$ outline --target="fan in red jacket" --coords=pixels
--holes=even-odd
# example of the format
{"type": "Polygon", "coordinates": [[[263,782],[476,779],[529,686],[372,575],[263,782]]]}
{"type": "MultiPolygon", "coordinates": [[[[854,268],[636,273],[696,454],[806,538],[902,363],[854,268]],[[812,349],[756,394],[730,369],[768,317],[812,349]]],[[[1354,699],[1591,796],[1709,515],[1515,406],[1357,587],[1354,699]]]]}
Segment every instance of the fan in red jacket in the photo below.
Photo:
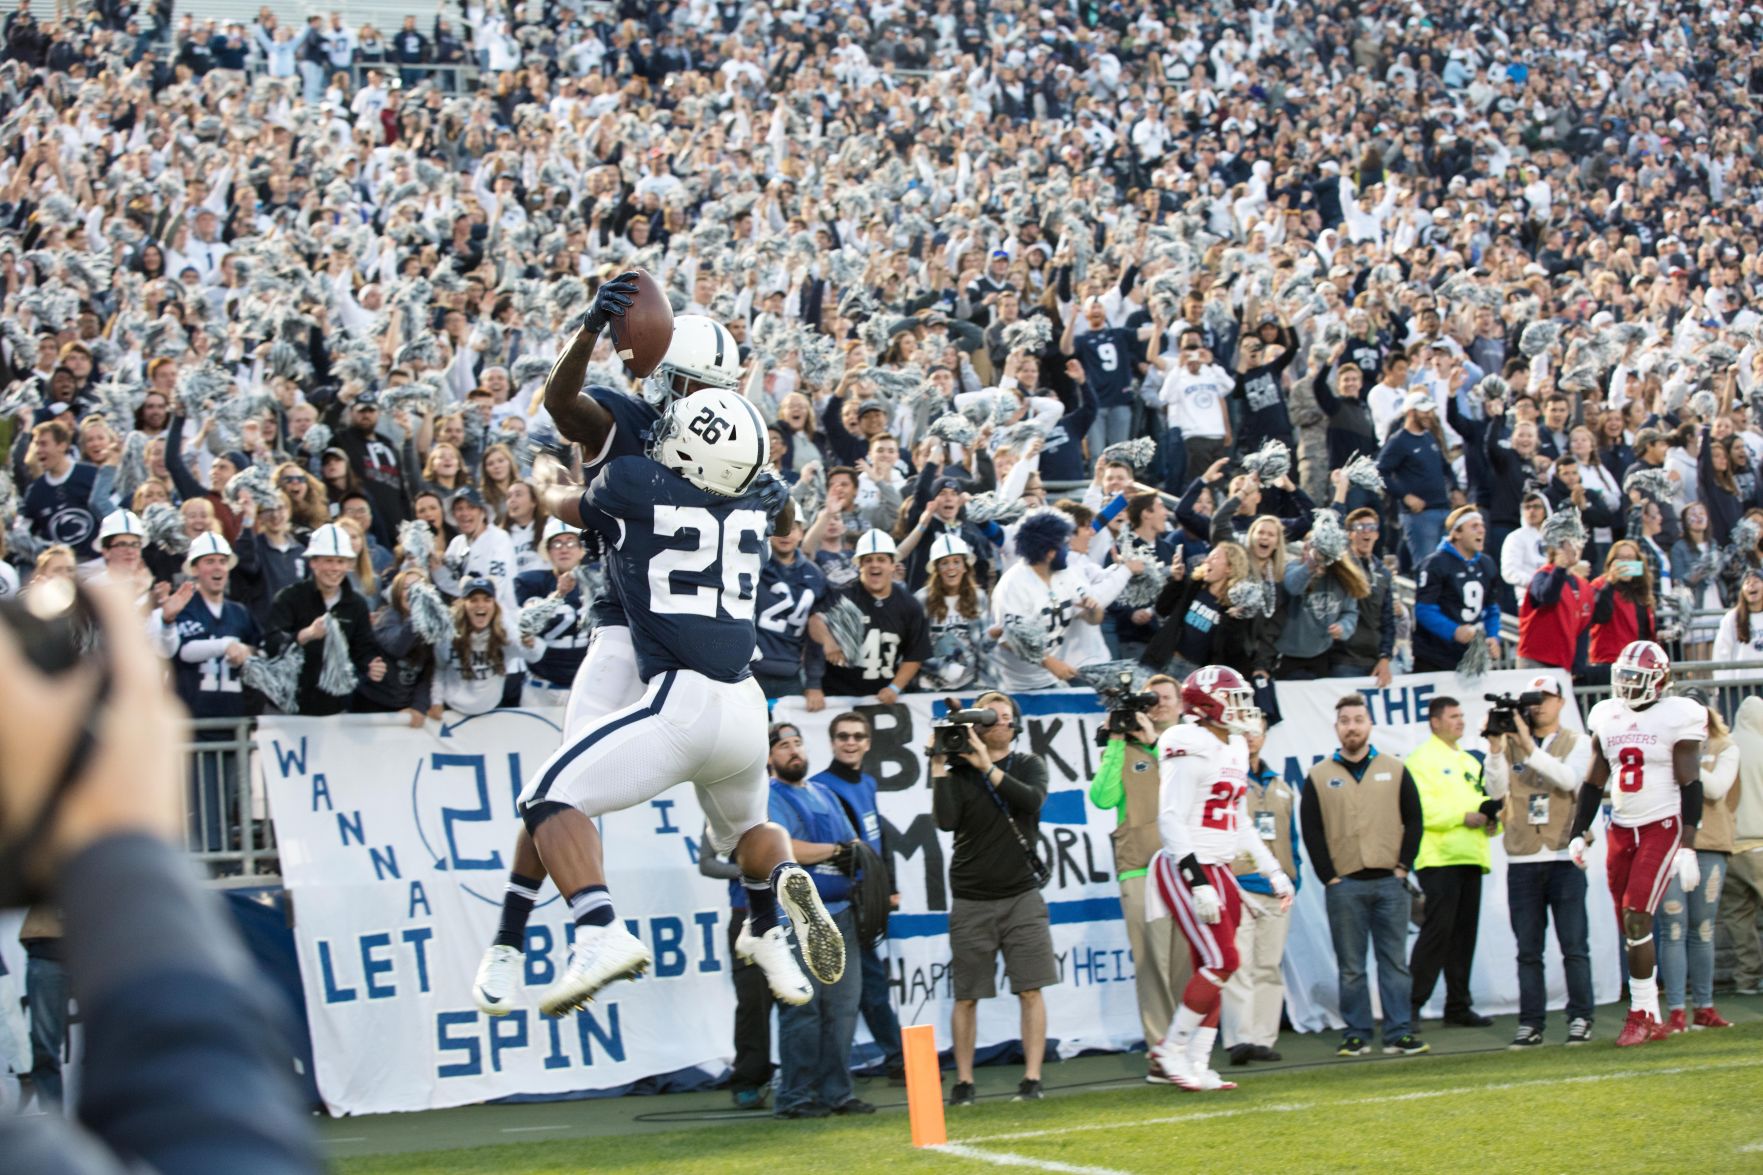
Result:
{"type": "Polygon", "coordinates": [[[1556,667],[1572,672],[1579,660],[1578,649],[1580,638],[1592,616],[1593,592],[1587,581],[1575,572],[1587,537],[1577,511],[1570,504],[1552,514],[1542,527],[1542,539],[1550,561],[1535,573],[1520,603],[1519,618],[1518,665],[1527,668],[1556,667]]]}

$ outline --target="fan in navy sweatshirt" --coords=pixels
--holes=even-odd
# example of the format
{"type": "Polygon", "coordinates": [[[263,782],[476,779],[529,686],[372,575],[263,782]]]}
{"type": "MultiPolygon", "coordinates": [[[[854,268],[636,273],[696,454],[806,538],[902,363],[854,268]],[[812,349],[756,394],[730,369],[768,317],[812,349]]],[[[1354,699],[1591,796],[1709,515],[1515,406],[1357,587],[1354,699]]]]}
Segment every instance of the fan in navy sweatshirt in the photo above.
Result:
{"type": "Polygon", "coordinates": [[[1412,641],[1415,672],[1454,670],[1472,640],[1487,639],[1492,656],[1499,657],[1500,610],[1496,595],[1500,579],[1493,561],[1482,550],[1487,534],[1486,522],[1476,507],[1464,506],[1453,512],[1448,520],[1449,536],[1421,566],[1415,594],[1415,628],[1412,641]]]}

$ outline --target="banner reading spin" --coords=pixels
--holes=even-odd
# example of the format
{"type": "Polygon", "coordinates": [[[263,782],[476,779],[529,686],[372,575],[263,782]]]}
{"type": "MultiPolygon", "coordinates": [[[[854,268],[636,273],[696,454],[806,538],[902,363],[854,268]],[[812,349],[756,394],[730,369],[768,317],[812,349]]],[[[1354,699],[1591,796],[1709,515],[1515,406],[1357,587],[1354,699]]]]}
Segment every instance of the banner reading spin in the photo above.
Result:
{"type": "MultiPolygon", "coordinates": [[[[518,823],[513,804],[525,778],[559,742],[557,714],[501,711],[415,731],[396,720],[264,718],[256,737],[294,914],[319,1089],[333,1113],[439,1108],[514,1095],[602,1090],[696,1066],[719,1072],[730,1060],[733,1005],[727,948],[728,889],[695,871],[701,817],[689,787],[603,821],[609,881],[619,913],[656,953],[652,976],[610,988],[584,1012],[557,1022],[537,1014],[529,998],[563,966],[574,927],[548,882],[528,928],[525,991],[508,1017],[485,1018],[473,1007],[469,984],[494,930],[518,823]]],[[[1115,817],[1087,803],[1100,711],[1088,692],[1021,695],[1025,722],[1019,746],[1047,759],[1051,784],[1041,826],[1041,852],[1054,871],[1046,892],[1062,983],[1048,997],[1049,1031],[1063,1053],[1135,1045],[1140,1035],[1109,840],[1115,817]]],[[[946,936],[950,837],[935,828],[922,748],[940,704],[915,694],[895,706],[858,706],[877,726],[871,762],[903,902],[885,945],[900,1022],[933,1024],[945,1049],[952,1001],[946,936]]],[[[1372,699],[1379,748],[1399,755],[1426,738],[1425,706],[1432,695],[1462,689],[1450,675],[1426,675],[1383,690],[1352,681],[1283,684],[1278,691],[1285,719],[1270,735],[1266,757],[1296,783],[1310,763],[1332,750],[1332,703],[1344,689],[1361,688],[1372,699]]],[[[1318,1030],[1334,1020],[1334,962],[1316,879],[1306,869],[1285,966],[1290,1016],[1299,1027],[1318,1030]]],[[[1514,957],[1496,841],[1496,873],[1487,880],[1475,980],[1479,1004],[1494,1012],[1516,1007],[1514,957]]],[[[1600,999],[1616,990],[1615,944],[1599,867],[1593,866],[1592,924],[1600,999]]],[[[812,771],[829,763],[827,725],[842,709],[836,699],[812,715],[793,699],[776,708],[804,732],[812,771]]],[[[1015,1000],[982,1002],[978,1036],[981,1047],[1018,1037],[1015,1000]]],[[[1486,691],[1518,690],[1528,673],[1490,676],[1486,691]]],[[[1478,693],[1464,699],[1474,731],[1487,710],[1478,693]]],[[[1551,995],[1562,994],[1558,955],[1551,954],[1551,995]]]]}

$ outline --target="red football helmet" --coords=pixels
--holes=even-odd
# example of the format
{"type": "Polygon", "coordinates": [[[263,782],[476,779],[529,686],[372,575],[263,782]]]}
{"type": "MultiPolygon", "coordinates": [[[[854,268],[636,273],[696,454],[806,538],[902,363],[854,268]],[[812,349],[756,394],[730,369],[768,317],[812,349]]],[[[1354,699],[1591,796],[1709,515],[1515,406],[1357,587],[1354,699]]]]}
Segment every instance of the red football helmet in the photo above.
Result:
{"type": "Polygon", "coordinates": [[[1262,716],[1254,701],[1253,689],[1237,671],[1226,666],[1212,665],[1195,670],[1182,683],[1180,695],[1185,713],[1194,714],[1203,721],[1220,725],[1237,732],[1245,734],[1257,729],[1262,716]]]}
{"type": "Polygon", "coordinates": [[[1637,640],[1628,644],[1621,653],[1612,668],[1612,691],[1615,697],[1632,706],[1647,706],[1658,700],[1669,677],[1670,663],[1668,656],[1661,646],[1651,641],[1637,640]]]}

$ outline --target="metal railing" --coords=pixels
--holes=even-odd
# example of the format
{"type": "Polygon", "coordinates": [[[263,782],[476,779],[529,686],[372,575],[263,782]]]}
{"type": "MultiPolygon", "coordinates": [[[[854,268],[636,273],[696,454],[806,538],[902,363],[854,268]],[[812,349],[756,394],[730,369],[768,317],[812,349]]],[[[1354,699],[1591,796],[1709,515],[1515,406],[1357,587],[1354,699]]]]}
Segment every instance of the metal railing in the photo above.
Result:
{"type": "Polygon", "coordinates": [[[279,866],[272,825],[256,768],[253,718],[192,720],[189,724],[182,748],[187,757],[186,780],[186,847],[190,856],[204,864],[217,882],[234,884],[278,876],[279,866]]]}

